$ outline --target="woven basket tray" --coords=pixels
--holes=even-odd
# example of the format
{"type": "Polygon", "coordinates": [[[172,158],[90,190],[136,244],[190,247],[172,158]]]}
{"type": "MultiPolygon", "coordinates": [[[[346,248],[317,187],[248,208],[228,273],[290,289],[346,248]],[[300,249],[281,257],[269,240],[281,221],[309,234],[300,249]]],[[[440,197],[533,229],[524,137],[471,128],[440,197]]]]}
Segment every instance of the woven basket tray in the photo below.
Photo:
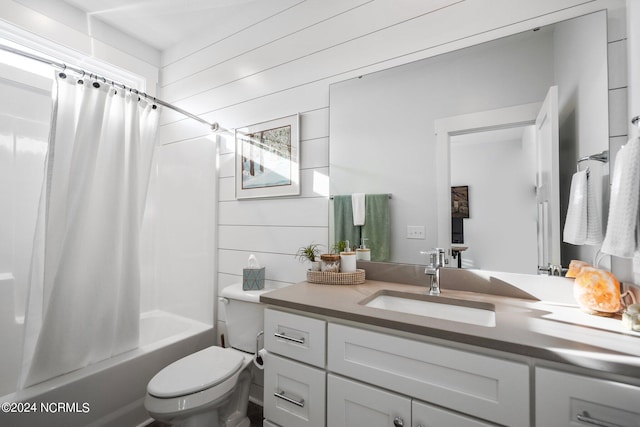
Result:
{"type": "Polygon", "coordinates": [[[364,283],[365,279],[365,270],[361,269],[358,269],[354,272],[338,272],[340,273],[332,272],[307,271],[307,281],[311,283],[331,285],[355,285],[364,283]]]}

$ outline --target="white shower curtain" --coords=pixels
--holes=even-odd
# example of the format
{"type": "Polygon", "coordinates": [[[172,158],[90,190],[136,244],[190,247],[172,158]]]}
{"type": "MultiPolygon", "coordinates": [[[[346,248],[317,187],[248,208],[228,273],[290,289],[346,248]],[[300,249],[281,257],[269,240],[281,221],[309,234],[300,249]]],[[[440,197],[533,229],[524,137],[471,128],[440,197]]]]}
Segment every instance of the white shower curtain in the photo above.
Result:
{"type": "Polygon", "coordinates": [[[138,347],[140,278],[139,265],[139,237],[159,113],[157,109],[136,94],[88,79],[80,80],[60,74],[56,76],[50,138],[34,243],[26,318],[23,363],[19,386],[23,388],[138,347]]]}

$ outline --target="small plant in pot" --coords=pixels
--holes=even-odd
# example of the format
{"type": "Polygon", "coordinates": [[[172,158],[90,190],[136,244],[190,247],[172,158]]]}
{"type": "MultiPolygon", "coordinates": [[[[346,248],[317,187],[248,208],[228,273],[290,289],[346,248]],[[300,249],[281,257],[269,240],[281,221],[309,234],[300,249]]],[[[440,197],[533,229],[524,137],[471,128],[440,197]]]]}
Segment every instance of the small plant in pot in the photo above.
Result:
{"type": "Polygon", "coordinates": [[[333,247],[333,253],[338,254],[345,251],[347,247],[347,241],[339,241],[335,243],[333,247]]]}
{"type": "Polygon", "coordinates": [[[296,258],[302,263],[309,261],[311,264],[311,271],[320,271],[320,263],[319,256],[321,252],[320,248],[320,244],[313,243],[299,248],[296,254],[296,258]]]}

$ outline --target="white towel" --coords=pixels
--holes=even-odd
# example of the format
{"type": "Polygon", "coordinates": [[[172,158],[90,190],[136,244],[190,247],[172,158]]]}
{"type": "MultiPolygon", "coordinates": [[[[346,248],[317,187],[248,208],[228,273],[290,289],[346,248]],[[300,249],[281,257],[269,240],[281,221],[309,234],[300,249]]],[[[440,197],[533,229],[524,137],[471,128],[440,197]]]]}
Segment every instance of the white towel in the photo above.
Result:
{"type": "Polygon", "coordinates": [[[588,211],[587,204],[587,170],[575,172],[572,178],[570,190],[569,202],[563,234],[563,238],[564,242],[576,245],[582,245],[586,242],[587,232],[588,211]]]}
{"type": "Polygon", "coordinates": [[[591,177],[587,173],[587,230],[584,245],[600,245],[603,239],[602,228],[602,222],[598,200],[596,196],[595,186],[591,177]]]}
{"type": "Polygon", "coordinates": [[[638,220],[638,206],[640,199],[640,140],[636,138],[629,141],[620,150],[616,158],[612,179],[609,213],[606,233],[602,247],[600,252],[624,258],[632,258],[636,249],[636,227],[638,220]]]}
{"type": "Polygon", "coordinates": [[[352,200],[353,220],[354,226],[363,226],[365,223],[365,193],[352,193],[352,200]]]}

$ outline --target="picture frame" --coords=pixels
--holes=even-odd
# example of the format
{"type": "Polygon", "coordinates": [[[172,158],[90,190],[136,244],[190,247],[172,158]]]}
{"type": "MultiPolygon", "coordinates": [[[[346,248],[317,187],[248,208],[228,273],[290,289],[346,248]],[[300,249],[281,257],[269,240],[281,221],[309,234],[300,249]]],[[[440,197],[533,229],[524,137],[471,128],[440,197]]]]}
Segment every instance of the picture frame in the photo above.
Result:
{"type": "Polygon", "coordinates": [[[469,218],[469,203],[468,192],[469,194],[468,186],[455,186],[451,188],[451,218],[469,218]]]}
{"type": "Polygon", "coordinates": [[[297,114],[235,129],[236,155],[236,199],[242,199],[291,196],[300,195],[300,183],[299,114],[297,114]]]}

